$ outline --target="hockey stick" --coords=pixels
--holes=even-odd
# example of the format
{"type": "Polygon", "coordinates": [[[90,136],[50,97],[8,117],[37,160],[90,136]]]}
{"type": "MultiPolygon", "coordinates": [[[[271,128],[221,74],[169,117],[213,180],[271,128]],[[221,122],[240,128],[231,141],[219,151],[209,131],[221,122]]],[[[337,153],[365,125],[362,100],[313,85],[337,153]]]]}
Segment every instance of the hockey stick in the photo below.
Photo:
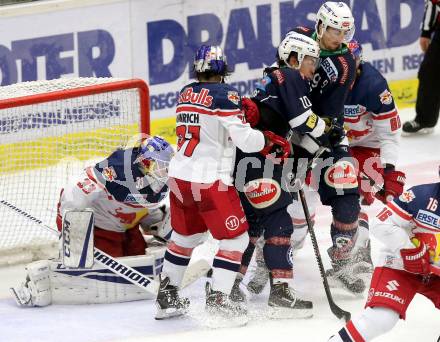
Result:
{"type": "Polygon", "coordinates": [[[303,188],[298,191],[300,197],[306,221],[308,231],[310,235],[314,252],[319,269],[324,288],[329,305],[332,312],[338,319],[344,318],[347,323],[350,320],[351,316],[350,312],[345,311],[336,304],[333,299],[328,282],[324,267],[322,262],[322,258],[319,249],[318,244],[314,230],[312,224],[303,188]]]}
{"type": "MultiPolygon", "coordinates": [[[[156,295],[160,284],[153,278],[145,276],[133,268],[118,261],[111,256],[95,247],[94,250],[94,259],[100,264],[114,273],[151,294],[156,295]]],[[[5,200],[0,200],[0,203],[16,213],[21,215],[31,221],[35,223],[40,227],[54,234],[60,235],[58,231],[43,223],[42,221],[5,200]]]]}

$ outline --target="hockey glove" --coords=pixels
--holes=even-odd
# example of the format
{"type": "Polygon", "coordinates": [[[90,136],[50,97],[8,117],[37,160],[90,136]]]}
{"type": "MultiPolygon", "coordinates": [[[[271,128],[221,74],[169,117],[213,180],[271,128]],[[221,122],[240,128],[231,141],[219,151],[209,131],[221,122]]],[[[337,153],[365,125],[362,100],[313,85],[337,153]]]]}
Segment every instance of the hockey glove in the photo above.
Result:
{"type": "Polygon", "coordinates": [[[376,198],[385,203],[392,200],[393,198],[401,195],[404,189],[405,181],[405,175],[403,172],[394,170],[390,171],[385,170],[384,175],[384,181],[383,190],[376,193],[376,198]]]}
{"type": "Polygon", "coordinates": [[[250,98],[244,97],[241,100],[242,109],[244,113],[246,120],[250,125],[251,127],[255,127],[258,123],[260,120],[260,113],[258,107],[254,101],[253,102],[250,98]]]}
{"type": "Polygon", "coordinates": [[[281,137],[270,131],[264,131],[263,133],[265,137],[265,147],[259,152],[265,156],[269,154],[273,149],[275,147],[277,154],[281,159],[282,162],[290,156],[291,151],[291,147],[289,142],[285,138],[281,137]]]}
{"type": "Polygon", "coordinates": [[[345,130],[343,126],[337,122],[337,118],[330,118],[326,117],[322,119],[325,121],[326,126],[324,131],[325,133],[324,135],[327,137],[328,141],[330,147],[334,147],[338,145],[342,141],[346,134],[345,135],[345,130]]]}
{"type": "Polygon", "coordinates": [[[406,249],[399,250],[403,260],[403,266],[406,271],[412,273],[426,275],[430,273],[430,257],[428,249],[426,245],[422,240],[418,247],[406,249]]]}

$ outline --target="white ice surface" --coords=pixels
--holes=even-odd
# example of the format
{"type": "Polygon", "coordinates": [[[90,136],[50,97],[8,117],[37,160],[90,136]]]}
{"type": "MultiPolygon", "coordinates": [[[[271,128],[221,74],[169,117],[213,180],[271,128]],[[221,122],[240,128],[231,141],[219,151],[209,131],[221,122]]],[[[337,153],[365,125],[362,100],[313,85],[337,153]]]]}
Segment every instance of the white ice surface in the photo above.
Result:
{"type": "MultiPolygon", "coordinates": [[[[106,305],[56,306],[22,309],[17,307],[7,288],[23,280],[23,265],[0,269],[0,342],[50,342],[61,341],[65,342],[140,341],[210,341],[327,341],[328,337],[338,331],[343,324],[334,317],[328,307],[310,241],[308,239],[305,246],[295,258],[295,276],[296,288],[304,297],[312,299],[314,304],[314,318],[307,320],[268,320],[265,315],[267,290],[260,296],[249,298],[250,322],[246,327],[225,329],[210,329],[205,326],[203,306],[204,297],[202,280],[185,290],[192,300],[190,314],[184,318],[165,321],[154,321],[155,307],[153,301],[148,301],[106,305]]],[[[400,160],[399,164],[407,175],[408,186],[438,180],[438,166],[440,162],[440,128],[433,135],[401,138],[400,160]]],[[[410,341],[435,342],[440,335],[440,311],[435,309],[430,301],[421,296],[417,295],[408,310],[406,321],[400,321],[393,331],[377,340],[384,342],[394,341],[403,342],[410,341]]],[[[318,208],[316,231],[324,261],[328,266],[328,258],[325,252],[330,243],[329,230],[330,214],[328,208],[318,208]]],[[[354,315],[362,310],[366,295],[357,297],[336,289],[332,291],[336,303],[354,315]]],[[[401,114],[404,121],[413,117],[413,110],[402,110],[401,114]]],[[[367,211],[373,216],[380,205],[376,204],[367,211]]]]}

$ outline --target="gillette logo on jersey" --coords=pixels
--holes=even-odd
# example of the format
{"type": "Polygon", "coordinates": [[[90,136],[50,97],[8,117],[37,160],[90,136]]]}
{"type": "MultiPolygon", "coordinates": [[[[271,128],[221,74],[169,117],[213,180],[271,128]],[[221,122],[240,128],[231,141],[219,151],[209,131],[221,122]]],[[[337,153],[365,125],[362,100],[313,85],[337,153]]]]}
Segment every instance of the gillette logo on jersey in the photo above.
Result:
{"type": "Polygon", "coordinates": [[[183,91],[179,98],[179,103],[187,103],[203,105],[204,106],[209,107],[211,106],[213,101],[213,97],[208,95],[209,93],[209,89],[204,88],[203,87],[199,93],[194,92],[192,87],[188,87],[184,92],[183,91]]]}
{"type": "Polygon", "coordinates": [[[419,210],[416,217],[416,220],[420,222],[428,225],[432,227],[436,228],[440,230],[440,218],[438,215],[434,214],[431,212],[423,210],[419,210]]]}

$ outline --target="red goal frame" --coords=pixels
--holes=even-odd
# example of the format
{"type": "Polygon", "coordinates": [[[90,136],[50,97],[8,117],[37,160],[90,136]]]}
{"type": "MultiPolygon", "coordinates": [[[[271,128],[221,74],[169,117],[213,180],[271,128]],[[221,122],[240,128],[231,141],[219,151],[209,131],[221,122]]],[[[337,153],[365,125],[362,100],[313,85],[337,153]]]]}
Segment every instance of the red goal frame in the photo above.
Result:
{"type": "Polygon", "coordinates": [[[150,134],[150,117],[149,94],[149,90],[147,84],[141,79],[130,79],[128,80],[124,80],[112,81],[105,83],[69,89],[50,92],[26,96],[12,98],[0,100],[0,109],[4,109],[54,101],[67,99],[104,93],[114,91],[133,89],[138,89],[140,100],[140,128],[142,133],[150,134]]]}

